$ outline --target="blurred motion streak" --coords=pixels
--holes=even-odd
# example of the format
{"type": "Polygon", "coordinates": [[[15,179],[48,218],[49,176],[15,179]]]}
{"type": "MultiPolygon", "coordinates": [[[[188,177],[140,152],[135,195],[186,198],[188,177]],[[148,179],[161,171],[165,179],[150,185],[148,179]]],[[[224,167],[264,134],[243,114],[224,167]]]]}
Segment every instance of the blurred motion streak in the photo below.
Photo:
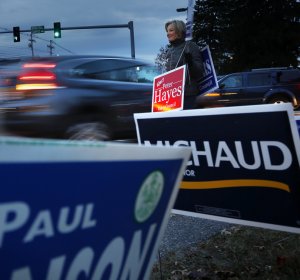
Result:
{"type": "Polygon", "coordinates": [[[131,139],[136,141],[136,134],[133,113],[151,112],[152,87],[154,78],[162,73],[154,64],[139,59],[103,56],[72,55],[68,56],[24,58],[0,61],[0,106],[2,118],[2,125],[7,132],[17,135],[34,137],[68,139],[111,140],[131,139]]]}

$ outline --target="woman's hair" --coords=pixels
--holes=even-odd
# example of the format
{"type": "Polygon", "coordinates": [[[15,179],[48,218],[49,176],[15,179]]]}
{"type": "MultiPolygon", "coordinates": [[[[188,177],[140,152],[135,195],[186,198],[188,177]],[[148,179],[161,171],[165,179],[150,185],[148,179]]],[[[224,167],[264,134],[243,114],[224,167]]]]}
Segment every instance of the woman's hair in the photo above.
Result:
{"type": "Polygon", "coordinates": [[[165,30],[167,31],[168,26],[172,24],[174,26],[175,32],[178,36],[180,38],[185,38],[186,34],[186,26],[184,22],[180,20],[170,20],[172,21],[168,21],[165,25],[165,30]]]}

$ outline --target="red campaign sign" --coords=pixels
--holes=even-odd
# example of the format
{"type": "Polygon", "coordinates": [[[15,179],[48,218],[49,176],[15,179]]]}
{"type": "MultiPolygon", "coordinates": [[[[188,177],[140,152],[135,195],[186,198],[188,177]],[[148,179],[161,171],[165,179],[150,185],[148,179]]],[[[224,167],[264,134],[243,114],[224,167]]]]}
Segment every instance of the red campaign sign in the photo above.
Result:
{"type": "Polygon", "coordinates": [[[174,110],[182,110],[183,108],[184,87],[185,81],[185,65],[182,66],[154,78],[153,84],[152,107],[152,112],[160,112],[174,110]]]}

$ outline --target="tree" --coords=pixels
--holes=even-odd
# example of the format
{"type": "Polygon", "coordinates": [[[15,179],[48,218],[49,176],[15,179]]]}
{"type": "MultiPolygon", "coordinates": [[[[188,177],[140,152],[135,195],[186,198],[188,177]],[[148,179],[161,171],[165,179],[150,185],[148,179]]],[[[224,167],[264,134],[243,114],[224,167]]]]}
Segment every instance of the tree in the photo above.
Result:
{"type": "Polygon", "coordinates": [[[293,0],[200,0],[196,0],[195,6],[194,27],[193,38],[201,48],[208,43],[211,51],[217,73],[222,74],[230,72],[241,71],[253,68],[297,65],[297,58],[299,57],[300,35],[300,4],[293,0]]]}
{"type": "Polygon", "coordinates": [[[221,73],[222,67],[230,57],[230,52],[224,44],[225,40],[224,34],[224,30],[229,27],[229,17],[225,16],[231,11],[231,6],[233,1],[219,0],[221,1],[203,0],[197,0],[196,3],[195,8],[193,34],[194,39],[201,48],[207,45],[209,45],[214,61],[214,65],[218,74],[220,71],[221,73]]]}
{"type": "Polygon", "coordinates": [[[157,56],[155,60],[155,64],[159,67],[159,69],[163,71],[164,69],[165,71],[166,57],[167,52],[168,48],[168,45],[164,46],[166,47],[161,47],[157,56]]]}

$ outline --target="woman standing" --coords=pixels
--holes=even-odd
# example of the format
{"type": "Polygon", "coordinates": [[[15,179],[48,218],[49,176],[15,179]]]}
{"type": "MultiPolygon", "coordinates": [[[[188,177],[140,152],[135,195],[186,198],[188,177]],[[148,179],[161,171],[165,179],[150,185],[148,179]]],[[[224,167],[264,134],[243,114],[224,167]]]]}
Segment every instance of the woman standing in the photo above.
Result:
{"type": "Polygon", "coordinates": [[[168,21],[165,25],[165,28],[170,45],[166,55],[166,71],[169,71],[185,64],[187,65],[187,69],[185,86],[184,97],[184,109],[191,109],[195,107],[195,98],[199,92],[198,83],[204,75],[204,71],[202,58],[200,50],[198,45],[191,41],[185,41],[186,31],[186,27],[184,22],[179,20],[168,21]]]}

